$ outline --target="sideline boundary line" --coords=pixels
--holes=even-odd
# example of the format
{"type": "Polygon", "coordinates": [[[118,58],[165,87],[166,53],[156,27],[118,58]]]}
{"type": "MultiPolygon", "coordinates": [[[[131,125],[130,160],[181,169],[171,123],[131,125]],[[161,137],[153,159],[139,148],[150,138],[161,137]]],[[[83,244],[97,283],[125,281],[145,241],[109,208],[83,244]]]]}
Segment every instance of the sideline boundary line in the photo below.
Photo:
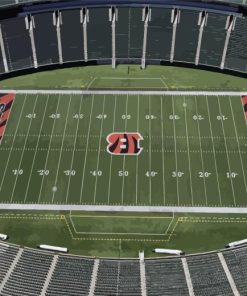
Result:
{"type": "Polygon", "coordinates": [[[14,204],[6,203],[0,203],[0,210],[29,210],[62,211],[84,211],[97,212],[101,211],[110,212],[147,212],[168,213],[172,212],[177,213],[200,213],[237,214],[247,214],[247,207],[201,207],[179,206],[137,206],[99,205],[77,205],[55,204],[26,204],[12,203],[14,204]]]}
{"type": "Polygon", "coordinates": [[[35,214],[0,214],[0,219],[21,220],[40,220],[53,221],[57,220],[58,221],[64,222],[72,240],[83,241],[128,241],[158,242],[170,242],[173,237],[177,235],[175,232],[178,225],[186,223],[229,223],[247,223],[246,217],[239,218],[233,217],[235,218],[230,218],[206,217],[208,216],[202,217],[190,217],[186,216],[182,217],[177,217],[176,221],[172,230],[167,236],[169,237],[165,239],[147,238],[135,238],[137,239],[129,238],[103,237],[97,236],[99,237],[81,237],[83,236],[78,237],[74,236],[72,229],[72,225],[69,225],[68,218],[66,215],[50,214],[52,215],[44,214],[39,215],[35,214]]]}
{"type": "Polygon", "coordinates": [[[0,93],[4,93],[9,92],[7,93],[24,94],[78,94],[80,95],[85,94],[89,94],[112,95],[122,95],[120,94],[127,95],[159,95],[157,96],[163,95],[190,96],[197,95],[204,96],[202,95],[213,96],[239,96],[246,95],[247,91],[243,92],[229,91],[205,91],[201,90],[195,91],[170,91],[164,90],[166,91],[146,90],[145,91],[139,90],[102,90],[62,90],[64,89],[56,90],[41,90],[43,89],[35,90],[15,90],[1,89],[0,93]]]}

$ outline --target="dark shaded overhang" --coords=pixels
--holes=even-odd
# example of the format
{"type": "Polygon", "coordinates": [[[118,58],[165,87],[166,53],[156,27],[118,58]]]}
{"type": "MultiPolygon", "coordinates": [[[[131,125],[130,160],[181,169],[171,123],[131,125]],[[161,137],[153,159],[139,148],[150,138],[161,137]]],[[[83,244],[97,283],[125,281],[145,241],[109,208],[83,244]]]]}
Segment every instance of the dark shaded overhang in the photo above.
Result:
{"type": "Polygon", "coordinates": [[[4,9],[0,9],[0,19],[3,19],[11,17],[22,16],[29,14],[43,13],[56,10],[80,9],[82,7],[103,7],[118,6],[137,7],[144,6],[172,8],[177,8],[195,10],[204,10],[227,14],[241,14],[247,15],[247,7],[242,5],[234,4],[227,2],[208,1],[178,0],[110,0],[58,0],[54,1],[39,1],[28,3],[13,7],[9,7],[4,9]]]}
{"type": "Polygon", "coordinates": [[[212,1],[201,1],[169,0],[110,0],[76,0],[66,1],[56,1],[39,3],[27,4],[23,7],[23,11],[32,13],[37,12],[48,10],[65,9],[69,9],[78,8],[84,6],[90,7],[91,6],[130,6],[134,7],[139,6],[144,6],[148,5],[153,6],[178,7],[182,7],[203,9],[207,9],[233,12],[237,13],[241,6],[234,4],[212,1]]]}

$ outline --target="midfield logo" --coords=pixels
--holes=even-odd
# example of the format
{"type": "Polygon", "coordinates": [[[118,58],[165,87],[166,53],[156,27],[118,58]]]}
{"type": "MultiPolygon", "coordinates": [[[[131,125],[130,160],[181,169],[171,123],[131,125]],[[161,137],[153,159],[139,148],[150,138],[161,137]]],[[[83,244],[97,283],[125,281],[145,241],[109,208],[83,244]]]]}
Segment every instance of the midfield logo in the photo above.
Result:
{"type": "Polygon", "coordinates": [[[140,133],[132,133],[116,132],[108,135],[106,140],[109,144],[107,147],[107,152],[113,155],[139,155],[143,149],[140,145],[140,140],[144,140],[140,133]]]}

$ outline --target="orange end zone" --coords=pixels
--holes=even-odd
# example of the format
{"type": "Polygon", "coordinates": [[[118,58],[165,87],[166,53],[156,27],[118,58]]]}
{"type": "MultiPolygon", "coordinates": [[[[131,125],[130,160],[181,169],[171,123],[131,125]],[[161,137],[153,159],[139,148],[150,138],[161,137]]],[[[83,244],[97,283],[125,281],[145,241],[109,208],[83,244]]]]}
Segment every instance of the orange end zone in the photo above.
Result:
{"type": "Polygon", "coordinates": [[[12,107],[15,96],[14,92],[9,94],[0,94],[0,143],[1,143],[6,127],[9,116],[10,116],[11,108],[12,107]]]}
{"type": "Polygon", "coordinates": [[[242,103],[244,111],[246,122],[247,120],[247,95],[243,96],[242,97],[242,103]]]}

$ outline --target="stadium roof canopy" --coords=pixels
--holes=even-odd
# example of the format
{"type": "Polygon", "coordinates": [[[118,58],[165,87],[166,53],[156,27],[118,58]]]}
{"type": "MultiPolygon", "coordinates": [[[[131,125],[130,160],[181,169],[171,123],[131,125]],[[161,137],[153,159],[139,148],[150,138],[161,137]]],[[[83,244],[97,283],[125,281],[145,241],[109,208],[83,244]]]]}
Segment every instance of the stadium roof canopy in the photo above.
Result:
{"type": "Polygon", "coordinates": [[[146,1],[142,0],[68,0],[15,0],[1,0],[0,2],[0,6],[6,6],[22,4],[39,3],[48,3],[52,2],[56,3],[60,2],[64,2],[68,3],[69,2],[73,3],[77,2],[79,4],[83,4],[87,3],[88,5],[93,4],[113,4],[111,3],[120,4],[137,4],[158,3],[166,5],[167,4],[181,5],[192,4],[192,2],[194,6],[196,6],[200,4],[214,4],[216,3],[221,4],[225,4],[230,3],[234,4],[247,6],[247,0],[193,0],[188,1],[184,0],[150,0],[146,1]]]}
{"type": "Polygon", "coordinates": [[[194,10],[205,10],[229,14],[229,13],[236,14],[247,15],[247,0],[224,0],[226,1],[218,0],[203,0],[199,1],[191,0],[0,0],[0,8],[7,9],[11,10],[11,12],[6,12],[0,15],[0,19],[5,18],[12,17],[17,15],[22,16],[24,15],[38,13],[55,10],[72,9],[76,9],[87,6],[87,7],[94,6],[126,6],[130,7],[141,6],[148,6],[146,5],[154,6],[172,8],[178,8],[194,10]]]}

